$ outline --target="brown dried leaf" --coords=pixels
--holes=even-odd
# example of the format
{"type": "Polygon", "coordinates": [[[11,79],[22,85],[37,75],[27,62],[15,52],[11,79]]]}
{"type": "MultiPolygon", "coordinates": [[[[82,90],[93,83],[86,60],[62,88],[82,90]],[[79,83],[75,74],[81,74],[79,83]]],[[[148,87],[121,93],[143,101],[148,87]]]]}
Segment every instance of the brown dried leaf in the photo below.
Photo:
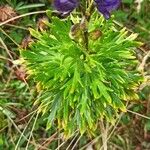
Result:
{"type": "Polygon", "coordinates": [[[102,36],[102,32],[98,29],[95,30],[91,32],[90,31],[90,36],[92,40],[96,40],[102,36]]]}
{"type": "Polygon", "coordinates": [[[20,67],[21,68],[17,68],[15,71],[15,74],[19,81],[20,80],[25,82],[26,80],[26,73],[24,68],[20,67]]]}
{"type": "Polygon", "coordinates": [[[20,47],[24,49],[28,48],[28,47],[33,41],[33,40],[30,35],[26,36],[22,41],[20,47]]]}
{"type": "Polygon", "coordinates": [[[0,22],[2,22],[14,17],[18,15],[17,14],[13,8],[7,5],[3,6],[0,6],[0,22]]]}
{"type": "Polygon", "coordinates": [[[46,30],[47,29],[47,25],[44,23],[48,21],[48,18],[46,17],[41,17],[43,18],[39,18],[37,24],[37,28],[41,31],[46,30]]]}

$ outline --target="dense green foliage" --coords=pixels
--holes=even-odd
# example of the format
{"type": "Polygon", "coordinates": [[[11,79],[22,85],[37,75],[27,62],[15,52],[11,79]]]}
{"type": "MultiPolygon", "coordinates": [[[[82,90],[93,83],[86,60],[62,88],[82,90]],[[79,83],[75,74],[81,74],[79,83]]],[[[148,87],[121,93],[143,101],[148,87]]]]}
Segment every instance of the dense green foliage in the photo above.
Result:
{"type": "Polygon", "coordinates": [[[136,63],[136,59],[134,50],[135,46],[139,46],[140,43],[134,41],[137,35],[133,34],[129,35],[125,28],[119,31],[117,29],[111,19],[110,21],[106,21],[101,17],[95,13],[92,17],[88,25],[88,33],[93,35],[88,37],[88,47],[84,46],[87,41],[84,41],[78,32],[79,40],[75,41],[70,38],[69,34],[71,26],[70,18],[66,20],[61,20],[55,17],[51,18],[51,23],[47,23],[49,30],[41,32],[30,29],[31,35],[35,38],[35,42],[31,44],[30,48],[26,50],[20,50],[27,66],[28,72],[43,90],[43,96],[36,101],[36,103],[40,102],[39,111],[44,114],[49,113],[47,120],[47,128],[49,128],[57,117],[59,128],[62,128],[71,134],[74,131],[79,128],[81,133],[88,129],[91,132],[96,129],[97,123],[100,119],[106,118],[107,121],[113,122],[113,120],[119,111],[126,111],[126,109],[124,101],[135,99],[137,99],[137,96],[135,92],[136,88],[139,83],[140,75],[134,69],[136,63]],[[97,39],[93,39],[95,31],[101,31],[101,35],[97,39]]]}

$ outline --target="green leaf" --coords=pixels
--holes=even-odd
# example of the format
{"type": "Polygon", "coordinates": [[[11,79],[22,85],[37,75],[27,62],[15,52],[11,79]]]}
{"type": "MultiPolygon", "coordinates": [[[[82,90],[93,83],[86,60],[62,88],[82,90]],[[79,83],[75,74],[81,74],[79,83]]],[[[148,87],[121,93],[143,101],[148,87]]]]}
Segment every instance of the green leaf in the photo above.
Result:
{"type": "Polygon", "coordinates": [[[98,88],[100,92],[104,97],[108,103],[111,103],[112,102],[112,98],[110,96],[106,86],[101,82],[98,82],[98,88]]]}
{"type": "Polygon", "coordinates": [[[65,124],[69,123],[68,122],[68,119],[69,115],[68,117],[69,111],[69,107],[68,102],[69,104],[68,99],[65,99],[64,104],[64,116],[63,114],[65,124]]]}
{"type": "Polygon", "coordinates": [[[118,107],[121,111],[126,112],[126,108],[122,101],[114,94],[113,93],[111,94],[113,99],[112,103],[115,108],[118,109],[118,107]]]}
{"type": "Polygon", "coordinates": [[[39,4],[41,3],[37,4],[39,3],[35,4],[30,4],[21,6],[18,8],[16,9],[19,10],[20,10],[32,8],[42,7],[46,5],[44,4],[39,4]]]}
{"type": "Polygon", "coordinates": [[[48,118],[47,125],[47,131],[51,126],[54,119],[55,119],[56,113],[57,112],[59,107],[60,107],[61,99],[60,94],[57,94],[54,99],[53,104],[52,102],[52,106],[50,110],[50,114],[48,118]]]}

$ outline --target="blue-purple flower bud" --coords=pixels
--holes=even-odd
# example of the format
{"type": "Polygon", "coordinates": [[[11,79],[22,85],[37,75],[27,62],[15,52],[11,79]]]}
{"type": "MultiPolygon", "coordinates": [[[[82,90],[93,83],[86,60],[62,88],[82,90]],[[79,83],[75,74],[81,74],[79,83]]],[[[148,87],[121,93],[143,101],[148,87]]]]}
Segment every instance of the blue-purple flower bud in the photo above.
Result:
{"type": "Polygon", "coordinates": [[[112,11],[117,9],[119,6],[121,2],[121,0],[95,0],[95,2],[97,6],[98,11],[102,13],[105,18],[105,19],[109,19],[110,17],[110,15],[112,11]]]}
{"type": "Polygon", "coordinates": [[[56,10],[62,13],[69,13],[75,9],[78,5],[78,0],[54,0],[54,6],[56,10]]]}

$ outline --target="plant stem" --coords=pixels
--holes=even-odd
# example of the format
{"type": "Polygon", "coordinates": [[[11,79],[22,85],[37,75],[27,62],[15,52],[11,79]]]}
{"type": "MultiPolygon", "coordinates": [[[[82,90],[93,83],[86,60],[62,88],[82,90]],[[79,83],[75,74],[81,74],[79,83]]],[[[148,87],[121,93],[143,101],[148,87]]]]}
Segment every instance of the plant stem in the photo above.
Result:
{"type": "Polygon", "coordinates": [[[86,16],[83,16],[83,17],[81,21],[81,25],[80,23],[81,28],[83,31],[83,40],[85,45],[85,49],[88,51],[88,42],[89,44],[88,39],[89,41],[88,36],[88,29],[87,24],[88,24],[86,16]]]}
{"type": "Polygon", "coordinates": [[[89,39],[88,35],[89,37],[88,32],[88,22],[90,21],[90,17],[92,13],[93,9],[93,0],[92,0],[88,2],[88,7],[84,15],[84,21],[86,28],[85,26],[84,35],[85,47],[88,52],[89,41],[89,39]]]}
{"type": "Polygon", "coordinates": [[[20,15],[9,19],[1,23],[0,22],[0,26],[4,25],[10,22],[20,18],[32,15],[37,14],[47,13],[45,12],[47,11],[37,11],[35,12],[31,12],[20,15]]]}
{"type": "Polygon", "coordinates": [[[102,138],[103,150],[107,150],[107,124],[106,127],[105,129],[104,122],[103,120],[100,120],[100,125],[102,138]]]}

